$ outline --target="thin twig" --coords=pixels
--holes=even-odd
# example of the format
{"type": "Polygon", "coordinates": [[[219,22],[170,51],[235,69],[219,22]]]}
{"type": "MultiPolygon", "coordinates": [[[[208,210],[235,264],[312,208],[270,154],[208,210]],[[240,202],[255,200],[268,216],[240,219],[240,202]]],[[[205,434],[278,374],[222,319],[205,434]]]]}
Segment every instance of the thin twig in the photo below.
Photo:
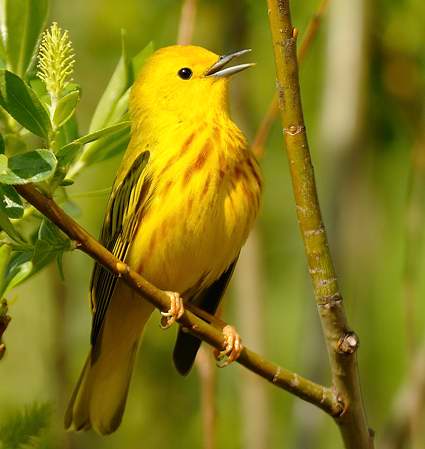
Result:
{"type": "Polygon", "coordinates": [[[302,41],[299,47],[298,52],[298,60],[299,66],[303,62],[313,42],[316,37],[322,21],[322,19],[326,12],[329,4],[329,0],[322,0],[317,10],[313,15],[308,24],[302,41]]]}
{"type": "Polygon", "coordinates": [[[11,318],[8,314],[8,308],[7,303],[5,299],[4,298],[1,302],[0,307],[0,360],[2,359],[6,351],[6,347],[2,340],[3,335],[7,328],[11,320],[11,318]]]}
{"type": "Polygon", "coordinates": [[[263,118],[258,128],[252,143],[252,150],[256,157],[259,159],[263,157],[266,143],[272,127],[277,117],[279,112],[278,97],[276,93],[274,93],[273,97],[263,118]]]}
{"type": "Polygon", "coordinates": [[[358,337],[350,331],[345,314],[342,297],[340,293],[321,215],[303,116],[299,84],[296,45],[297,30],[293,28],[290,15],[289,0],[268,0],[268,10],[276,65],[277,83],[283,130],[291,174],[298,220],[305,247],[309,270],[328,350],[331,368],[333,385],[344,404],[344,413],[335,420],[339,427],[347,449],[372,449],[373,441],[368,428],[361,392],[356,357],[355,353],[358,347],[358,337]]]}
{"type": "MultiPolygon", "coordinates": [[[[45,196],[31,184],[14,186],[19,194],[56,225],[74,242],[76,247],[87,254],[110,271],[123,279],[128,285],[161,311],[168,311],[170,307],[170,300],[167,294],[150,283],[126,264],[118,259],[61,209],[52,199],[45,196]]],[[[332,389],[315,383],[301,376],[271,362],[245,347],[238,360],[240,364],[279,387],[315,405],[334,417],[338,417],[341,413],[343,407],[332,389]]],[[[186,304],[184,315],[177,321],[191,333],[212,346],[220,350],[224,349],[225,341],[221,324],[219,328],[206,322],[223,323],[196,307],[186,304]]]]}
{"type": "MultiPolygon", "coordinates": [[[[258,128],[252,144],[252,149],[257,158],[261,158],[263,156],[266,143],[272,126],[279,114],[279,106],[277,93],[275,92],[267,110],[258,128]]],[[[324,15],[328,7],[329,0],[322,0],[317,10],[308,23],[304,36],[298,51],[298,58],[299,66],[303,62],[308,51],[311,47],[311,45],[317,35],[319,29],[324,15]]]]}
{"type": "Polygon", "coordinates": [[[182,5],[182,9],[180,19],[178,34],[177,43],[180,45],[188,45],[192,42],[192,38],[193,34],[195,21],[197,5],[197,0],[184,0],[182,5]]]}

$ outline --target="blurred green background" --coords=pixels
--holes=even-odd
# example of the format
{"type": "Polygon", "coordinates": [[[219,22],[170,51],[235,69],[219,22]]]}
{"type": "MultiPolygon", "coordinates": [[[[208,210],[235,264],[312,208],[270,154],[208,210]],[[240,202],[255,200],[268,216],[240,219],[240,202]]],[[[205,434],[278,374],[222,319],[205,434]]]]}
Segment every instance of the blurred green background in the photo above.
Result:
{"type": "MultiPolygon", "coordinates": [[[[410,368],[423,344],[425,319],[424,288],[423,212],[425,196],[425,134],[423,109],[425,97],[425,3],[421,0],[392,1],[332,0],[318,34],[301,68],[301,83],[306,122],[323,212],[350,322],[360,338],[359,364],[369,423],[376,433],[377,447],[413,447],[409,441],[397,446],[393,434],[405,422],[398,418],[390,424],[394,409],[404,410],[398,402],[402,386],[414,387],[410,368]]],[[[172,366],[171,355],[176,328],[163,333],[158,326],[159,314],[154,315],[146,332],[137,365],[122,426],[113,436],[101,438],[93,433],[71,434],[62,431],[63,410],[81,369],[89,346],[90,320],[88,289],[92,261],[77,251],[64,257],[65,282],[61,282],[55,266],[47,269],[9,295],[12,321],[5,335],[7,355],[0,363],[0,420],[34,401],[52,403],[52,419],[39,447],[68,449],[200,448],[203,443],[200,378],[196,368],[186,379],[178,376],[172,366]]],[[[246,344],[279,364],[328,385],[329,369],[298,228],[280,127],[274,124],[261,162],[266,185],[262,211],[225,302],[224,318],[238,327],[246,344]]],[[[75,79],[83,88],[78,116],[81,132],[87,131],[89,120],[120,55],[120,30],[125,27],[130,54],[135,54],[152,39],[156,48],[176,43],[182,2],[167,0],[151,2],[132,0],[53,0],[50,18],[69,30],[76,54],[75,79]]],[[[335,424],[320,411],[234,366],[216,372],[216,447],[224,449],[261,449],[270,448],[330,449],[343,447],[335,424]]],[[[232,80],[232,114],[251,142],[274,92],[274,63],[265,0],[198,0],[193,42],[221,54],[249,46],[257,66],[232,80]]],[[[96,236],[100,230],[107,194],[86,194],[111,186],[119,159],[115,159],[86,170],[71,191],[81,209],[78,221],[96,236]]],[[[317,0],[293,2],[293,20],[302,37],[306,26],[319,5],[317,0]]],[[[425,446],[425,430],[417,438],[415,449],[425,446]]],[[[416,417],[425,420],[422,406],[416,417]]]]}

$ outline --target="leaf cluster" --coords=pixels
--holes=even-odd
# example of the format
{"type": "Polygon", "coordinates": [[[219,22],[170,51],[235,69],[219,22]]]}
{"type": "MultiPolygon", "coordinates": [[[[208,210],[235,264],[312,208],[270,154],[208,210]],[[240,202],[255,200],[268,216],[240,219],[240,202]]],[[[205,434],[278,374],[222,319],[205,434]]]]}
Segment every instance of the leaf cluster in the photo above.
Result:
{"type": "Polygon", "coordinates": [[[68,34],[55,23],[45,32],[49,7],[49,0],[4,0],[0,5],[0,19],[2,23],[2,32],[0,36],[0,277],[0,300],[12,289],[39,271],[55,259],[61,269],[62,254],[75,248],[73,243],[55,226],[22,200],[15,190],[13,185],[36,183],[39,189],[69,210],[78,210],[68,196],[67,187],[73,183],[82,170],[113,157],[122,152],[127,146],[130,135],[130,125],[128,119],[128,100],[130,88],[138,71],[146,58],[152,51],[152,44],[147,45],[134,59],[129,57],[126,49],[124,32],[122,36],[122,55],[108,84],[101,97],[85,134],[80,133],[76,115],[81,95],[80,85],[71,81],[74,54],[68,34]]]}

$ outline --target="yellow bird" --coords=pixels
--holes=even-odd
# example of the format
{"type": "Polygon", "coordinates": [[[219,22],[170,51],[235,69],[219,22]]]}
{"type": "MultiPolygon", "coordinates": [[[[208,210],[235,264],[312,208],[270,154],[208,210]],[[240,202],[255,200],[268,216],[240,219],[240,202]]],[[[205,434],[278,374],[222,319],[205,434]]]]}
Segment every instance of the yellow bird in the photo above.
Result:
{"type": "MultiPolygon", "coordinates": [[[[132,89],[129,107],[132,125],[131,140],[120,166],[108,204],[101,234],[101,242],[120,259],[125,261],[153,284],[169,293],[172,306],[164,318],[169,326],[184,313],[181,297],[214,314],[226,288],[241,249],[253,224],[259,208],[262,181],[257,163],[242,133],[228,115],[228,81],[230,76],[253,65],[245,64],[228,67],[229,62],[249,51],[245,50],[224,56],[219,56],[203,48],[195,46],[171,46],[157,50],[145,63],[132,89]]],[[[122,419],[134,363],[143,329],[154,307],[141,298],[122,281],[96,263],[91,280],[91,302],[93,315],[91,350],[70,401],[65,418],[65,427],[76,431],[92,428],[102,434],[108,434],[116,430],[122,419]]],[[[181,374],[189,373],[201,341],[180,329],[173,355],[175,366],[181,374]]],[[[228,345],[225,351],[231,361],[237,358],[241,350],[240,338],[231,326],[224,329],[228,345]]]]}

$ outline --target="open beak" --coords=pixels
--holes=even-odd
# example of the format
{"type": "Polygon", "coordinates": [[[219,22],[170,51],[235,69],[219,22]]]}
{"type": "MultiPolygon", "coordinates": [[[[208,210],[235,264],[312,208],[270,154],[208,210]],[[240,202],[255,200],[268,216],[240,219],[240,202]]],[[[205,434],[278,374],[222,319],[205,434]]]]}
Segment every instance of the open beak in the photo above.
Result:
{"type": "Polygon", "coordinates": [[[234,59],[251,51],[250,49],[243,50],[219,57],[218,61],[209,68],[205,75],[207,77],[227,77],[244,70],[256,64],[252,63],[247,63],[229,67],[225,67],[228,63],[234,59]]]}

